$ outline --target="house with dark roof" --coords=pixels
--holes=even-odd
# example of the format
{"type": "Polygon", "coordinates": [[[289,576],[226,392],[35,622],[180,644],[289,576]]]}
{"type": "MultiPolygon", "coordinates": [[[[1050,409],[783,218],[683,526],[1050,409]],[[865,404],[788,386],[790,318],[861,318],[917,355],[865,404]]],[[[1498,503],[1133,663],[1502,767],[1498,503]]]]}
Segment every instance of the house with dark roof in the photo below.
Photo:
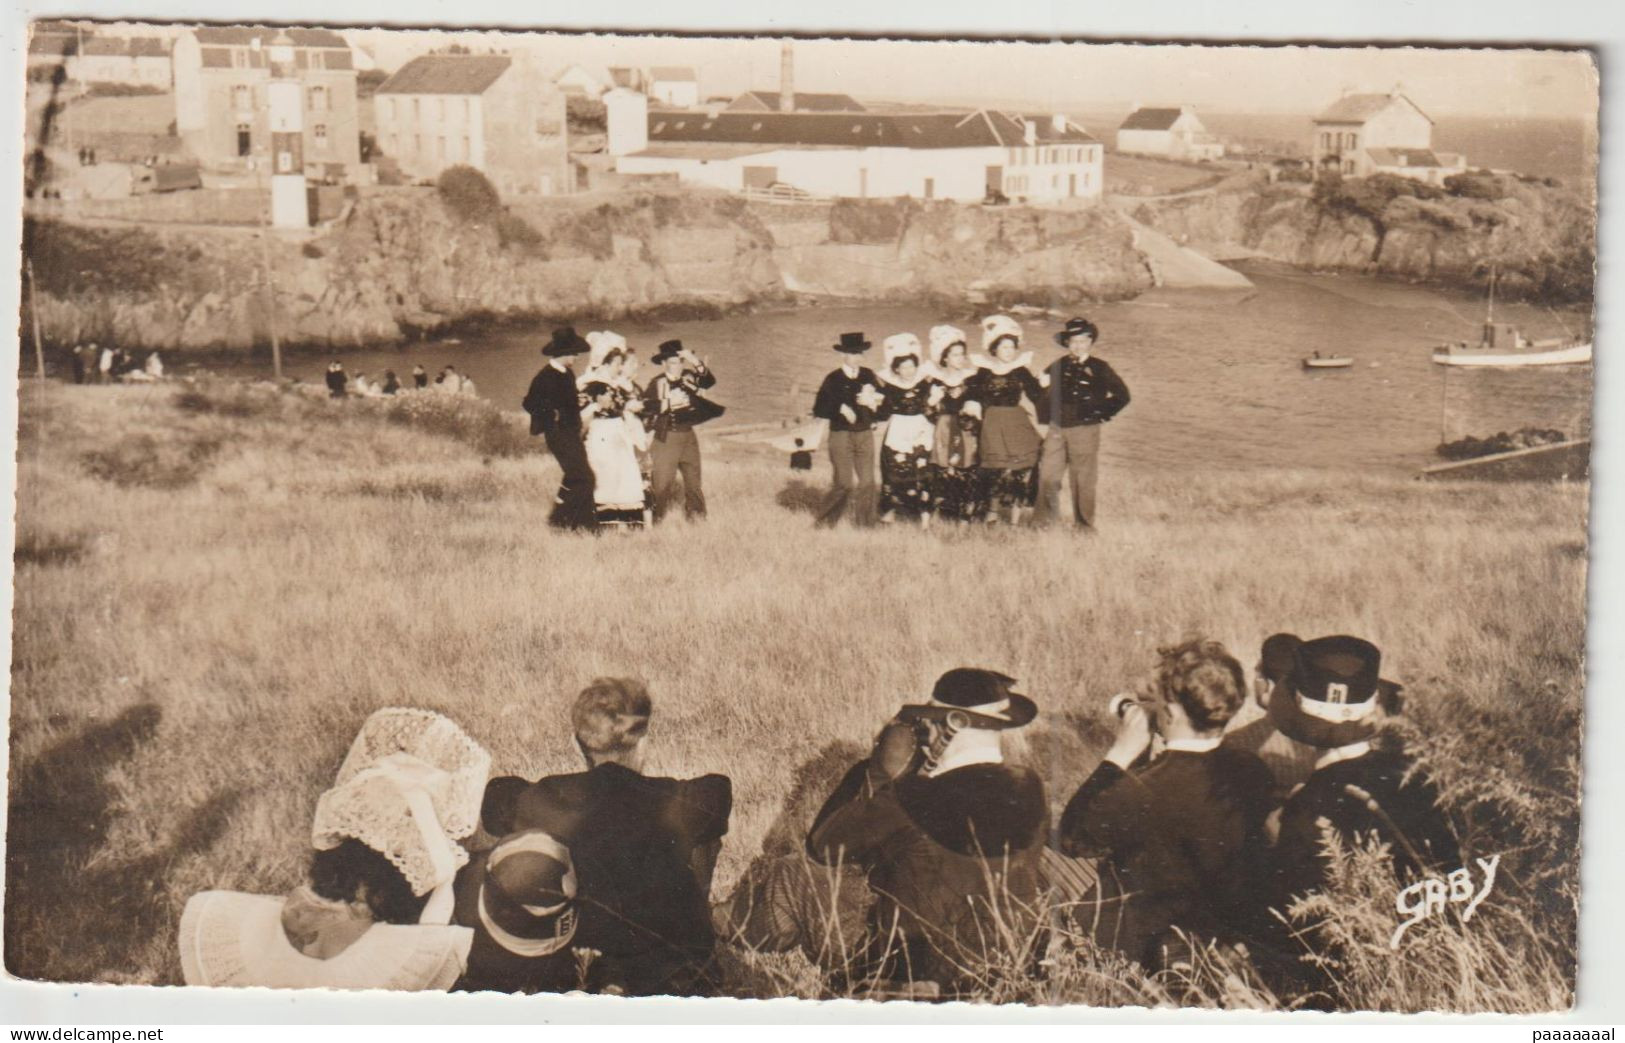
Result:
{"type": "Polygon", "coordinates": [[[202,26],[180,34],[173,46],[173,78],[177,132],[192,155],[206,167],[218,170],[269,170],[271,141],[268,88],[271,79],[270,48],[283,31],[292,44],[295,77],[302,89],[302,152],[307,174],[325,178],[352,178],[361,165],[357,114],[356,73],[349,44],[339,34],[325,29],[222,26],[202,26]]]}
{"type": "Polygon", "coordinates": [[[1206,130],[1191,106],[1173,107],[1137,107],[1119,127],[1116,138],[1117,152],[1150,155],[1182,160],[1215,160],[1223,157],[1224,149],[1222,143],[1206,130]]]}
{"type": "Polygon", "coordinates": [[[568,192],[571,188],[564,92],[557,80],[526,59],[504,55],[434,54],[413,58],[377,87],[374,97],[378,148],[414,180],[432,180],[449,166],[468,165],[482,171],[505,197],[568,192]]]}
{"type": "Polygon", "coordinates": [[[1315,117],[1310,153],[1314,169],[1356,177],[1378,172],[1379,167],[1391,168],[1402,167],[1408,172],[1401,176],[1417,177],[1420,170],[1439,169],[1413,165],[1412,161],[1439,160],[1432,150],[1433,120],[1398,89],[1385,93],[1347,93],[1315,117]]]}
{"type": "Polygon", "coordinates": [[[701,99],[697,77],[693,68],[673,66],[654,66],[649,71],[647,79],[649,97],[659,104],[676,108],[696,107],[701,99]]]}
{"type": "Polygon", "coordinates": [[[62,22],[36,22],[32,28],[29,42],[27,63],[30,68],[62,66],[67,78],[82,83],[121,83],[167,90],[171,87],[172,71],[169,41],[155,37],[100,35],[93,28],[62,22]]]}
{"type": "Polygon", "coordinates": [[[980,201],[991,196],[1038,201],[1099,198],[1101,190],[1102,143],[1063,115],[1041,116],[994,111],[901,113],[682,111],[649,108],[645,97],[629,90],[605,94],[610,155],[615,157],[617,172],[629,175],[674,175],[683,182],[738,191],[760,190],[781,186],[818,197],[902,197],[980,201]]]}
{"type": "MultiPolygon", "coordinates": [[[[792,110],[796,112],[835,112],[858,113],[867,111],[865,107],[849,95],[837,93],[793,92],[792,110]]],[[[780,91],[752,90],[737,96],[726,107],[727,111],[752,112],[780,112],[782,107],[782,96],[780,91]]]]}

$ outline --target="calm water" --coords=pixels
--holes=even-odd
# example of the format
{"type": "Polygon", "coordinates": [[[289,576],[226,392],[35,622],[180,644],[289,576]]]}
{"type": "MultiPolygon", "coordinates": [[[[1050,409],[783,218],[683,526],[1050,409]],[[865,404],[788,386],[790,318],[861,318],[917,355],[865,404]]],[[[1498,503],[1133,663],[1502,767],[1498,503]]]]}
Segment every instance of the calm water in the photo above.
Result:
{"type": "MultiPolygon", "coordinates": [[[[1444,340],[1476,340],[1484,303],[1468,296],[1350,276],[1314,276],[1271,265],[1243,267],[1256,284],[1255,291],[1155,291],[1132,302],[1079,307],[1104,330],[1098,350],[1130,384],[1134,404],[1111,426],[1103,451],[1114,463],[1159,469],[1292,468],[1409,472],[1436,461],[1431,452],[1442,437],[1480,436],[1528,425],[1557,428],[1572,435],[1589,433],[1592,371],[1589,365],[1478,372],[1434,365],[1429,348],[1444,340]],[[1298,360],[1315,350],[1355,356],[1352,370],[1303,372],[1298,360]]],[[[837,359],[828,347],[843,330],[864,330],[874,342],[905,329],[924,338],[930,326],[945,320],[973,331],[976,318],[909,307],[819,307],[704,321],[614,325],[647,359],[661,340],[674,336],[709,360],[720,381],[714,397],[729,409],[716,426],[787,419],[808,412],[817,383],[837,359]]],[[[436,343],[344,355],[345,368],[377,378],[388,368],[404,376],[419,362],[432,374],[449,362],[474,379],[481,395],[514,410],[537,368],[546,331],[509,331],[436,343]]],[[[1588,330],[1585,316],[1510,305],[1497,310],[1536,337],[1588,330]]],[[[1035,369],[1058,355],[1049,338],[1057,320],[1027,319],[1035,369]]],[[[319,382],[325,358],[299,357],[286,367],[291,374],[319,382]]],[[[264,372],[245,362],[236,373],[264,372]]]]}

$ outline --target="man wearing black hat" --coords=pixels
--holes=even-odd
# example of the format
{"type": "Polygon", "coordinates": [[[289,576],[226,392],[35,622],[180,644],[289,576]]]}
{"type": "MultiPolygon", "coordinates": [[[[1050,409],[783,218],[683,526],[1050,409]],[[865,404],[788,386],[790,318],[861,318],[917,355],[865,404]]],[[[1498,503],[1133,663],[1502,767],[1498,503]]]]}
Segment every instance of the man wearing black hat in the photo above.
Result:
{"type": "Polygon", "coordinates": [[[475,932],[465,969],[456,986],[459,991],[490,991],[526,993],[567,991],[580,985],[572,949],[579,919],[574,904],[577,886],[571,854],[563,844],[540,829],[506,835],[493,849],[475,854],[456,876],[453,922],[475,932]]]}
{"type": "Polygon", "coordinates": [[[722,414],[723,410],[700,394],[717,383],[705,363],[675,339],[662,343],[652,361],[663,369],[645,389],[643,419],[652,426],[653,442],[651,449],[653,510],[654,521],[660,521],[671,508],[678,474],[682,474],[685,517],[702,518],[707,511],[702,484],[701,453],[694,427],[722,414]]]}
{"type": "Polygon", "coordinates": [[[1374,741],[1388,706],[1397,710],[1398,686],[1379,677],[1380,652],[1375,645],[1358,637],[1339,635],[1297,643],[1289,682],[1274,687],[1268,713],[1282,734],[1319,750],[1311,776],[1283,805],[1274,856],[1276,908],[1283,908],[1291,898],[1323,887],[1327,865],[1322,842],[1323,828],[1330,828],[1347,845],[1374,834],[1391,847],[1396,873],[1405,878],[1428,872],[1446,873],[1459,866],[1459,847],[1440,808],[1436,787],[1399,749],[1379,747],[1374,741]]]}
{"type": "Polygon", "coordinates": [[[1117,415],[1130,401],[1129,389],[1108,363],[1091,355],[1099,330],[1086,318],[1072,318],[1053,339],[1069,353],[1051,364],[1046,372],[1047,391],[1042,400],[1039,420],[1048,424],[1039,466],[1039,500],[1034,523],[1051,523],[1061,518],[1060,491],[1064,476],[1071,476],[1074,521],[1090,529],[1096,524],[1096,492],[1101,426],[1117,415]]]}
{"type": "Polygon", "coordinates": [[[1062,854],[1096,859],[1098,881],[1072,914],[1101,946],[1112,947],[1148,968],[1160,969],[1182,958],[1187,939],[1232,940],[1244,937],[1257,915],[1257,866],[1264,843],[1270,784],[1268,769],[1252,754],[1221,745],[1224,727],[1245,700],[1246,680],[1242,666],[1216,641],[1197,639],[1159,650],[1159,666],[1133,697],[1113,700],[1120,722],[1118,735],[1099,765],[1068,802],[1059,829],[1062,854]],[[1151,758],[1152,736],[1162,736],[1162,752],[1151,758]]]}
{"type": "Polygon", "coordinates": [[[567,848],[578,878],[576,907],[580,920],[572,946],[597,951],[587,980],[594,990],[612,988],[627,995],[703,995],[715,992],[720,982],[714,960],[715,934],[708,909],[711,878],[732,808],[731,782],[726,776],[713,774],[687,780],[642,775],[651,705],[648,691],[639,681],[600,677],[580,693],[571,712],[576,741],[589,767],[586,772],[546,777],[530,785],[508,776],[489,782],[482,812],[484,828],[493,834],[538,828],[567,848]]]}
{"type": "Polygon", "coordinates": [[[851,503],[853,524],[866,527],[875,524],[877,515],[876,455],[873,432],[875,412],[880,403],[879,381],[873,371],[860,365],[859,359],[872,345],[861,332],[843,333],[833,349],[844,357],[840,367],[826,376],[815,397],[813,416],[828,423],[827,445],[833,472],[833,486],[818,511],[818,526],[831,527],[838,523],[851,503]]]}
{"type": "Polygon", "coordinates": [[[1037,916],[1040,863],[1050,824],[1042,780],[1029,768],[1006,765],[1000,736],[1033,720],[1038,711],[1031,699],[1010,690],[1014,679],[990,670],[962,668],[948,671],[937,681],[929,704],[905,707],[880,733],[871,756],[851,768],[820,811],[807,837],[807,855],[826,865],[850,863],[863,867],[875,897],[857,965],[863,975],[894,982],[934,982],[949,993],[968,986],[990,961],[1036,962],[1043,950],[1037,916]]]}
{"type": "Polygon", "coordinates": [[[571,360],[591,348],[571,327],[554,330],[552,339],[541,351],[549,360],[533,380],[521,405],[531,417],[530,433],[543,435],[549,452],[561,467],[562,479],[549,520],[555,528],[590,529],[595,525],[592,472],[585,451],[577,386],[571,360]]]}

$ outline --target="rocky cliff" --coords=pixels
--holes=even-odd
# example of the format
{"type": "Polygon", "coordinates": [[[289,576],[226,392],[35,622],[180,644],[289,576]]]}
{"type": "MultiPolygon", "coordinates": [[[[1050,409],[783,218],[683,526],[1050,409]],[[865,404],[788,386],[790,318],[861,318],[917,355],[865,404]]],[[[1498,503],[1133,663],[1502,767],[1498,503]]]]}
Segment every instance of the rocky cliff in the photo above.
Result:
{"type": "Polygon", "coordinates": [[[1559,186],[1507,178],[1496,181],[1497,198],[1473,198],[1387,178],[1324,186],[1242,184],[1212,192],[1125,205],[1132,217],[1191,247],[1220,258],[1261,255],[1309,269],[1348,271],[1481,289],[1492,266],[1499,272],[1501,288],[1510,293],[1557,302],[1587,300],[1592,296],[1595,259],[1595,210],[1577,192],[1559,186]]]}
{"type": "Polygon", "coordinates": [[[1035,302],[1133,296],[1152,281],[1126,222],[1111,210],[1041,211],[885,202],[793,207],[753,207],[730,195],[680,192],[565,198],[509,207],[487,221],[461,218],[431,190],[394,190],[366,196],[334,225],[313,236],[266,234],[258,229],[29,220],[24,245],[36,271],[38,312],[46,339],[57,344],[106,339],[139,348],[235,350],[268,343],[273,325],[266,282],[276,285],[275,328],[284,342],[333,348],[383,342],[479,320],[587,319],[668,313],[714,313],[807,295],[883,301],[942,299],[1035,302]]]}

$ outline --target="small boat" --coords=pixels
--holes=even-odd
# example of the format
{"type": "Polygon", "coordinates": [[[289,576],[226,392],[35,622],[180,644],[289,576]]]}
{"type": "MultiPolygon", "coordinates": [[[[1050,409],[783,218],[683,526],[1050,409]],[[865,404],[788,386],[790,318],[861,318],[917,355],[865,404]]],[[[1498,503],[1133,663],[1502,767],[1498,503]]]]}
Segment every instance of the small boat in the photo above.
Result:
{"type": "Polygon", "coordinates": [[[1302,358],[1302,365],[1304,369],[1328,369],[1347,368],[1352,366],[1354,361],[1353,357],[1349,356],[1323,355],[1317,351],[1311,356],[1302,358]]]}
{"type": "Polygon", "coordinates": [[[1592,360],[1593,347],[1591,342],[1572,337],[1531,340],[1525,337],[1519,327],[1512,323],[1495,321],[1493,315],[1495,274],[1492,269],[1489,287],[1488,306],[1480,340],[1476,345],[1460,342],[1439,345],[1432,354],[1433,363],[1453,366],[1508,367],[1586,363],[1592,360]]]}

